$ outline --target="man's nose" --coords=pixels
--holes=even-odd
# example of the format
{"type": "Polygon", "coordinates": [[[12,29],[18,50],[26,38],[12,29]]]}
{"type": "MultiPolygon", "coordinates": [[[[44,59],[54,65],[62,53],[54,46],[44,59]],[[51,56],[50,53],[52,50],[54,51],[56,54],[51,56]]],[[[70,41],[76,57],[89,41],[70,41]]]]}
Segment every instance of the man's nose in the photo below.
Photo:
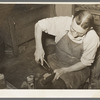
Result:
{"type": "Polygon", "coordinates": [[[78,33],[76,32],[74,32],[73,37],[76,38],[78,37],[78,33]]]}

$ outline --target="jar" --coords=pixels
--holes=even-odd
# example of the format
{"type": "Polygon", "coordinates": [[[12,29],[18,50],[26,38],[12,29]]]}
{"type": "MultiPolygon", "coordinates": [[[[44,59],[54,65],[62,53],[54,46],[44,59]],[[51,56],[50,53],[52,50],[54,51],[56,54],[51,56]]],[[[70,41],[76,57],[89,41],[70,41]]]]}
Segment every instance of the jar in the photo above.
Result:
{"type": "Polygon", "coordinates": [[[0,89],[2,89],[6,88],[6,84],[4,76],[4,74],[0,74],[0,89]]]}

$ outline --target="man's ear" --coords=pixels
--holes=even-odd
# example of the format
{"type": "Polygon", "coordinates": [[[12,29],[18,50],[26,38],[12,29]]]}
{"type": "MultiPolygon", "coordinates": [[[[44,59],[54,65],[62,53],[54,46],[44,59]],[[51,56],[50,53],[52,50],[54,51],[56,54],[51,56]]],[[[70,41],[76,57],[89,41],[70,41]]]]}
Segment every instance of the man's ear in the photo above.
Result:
{"type": "Polygon", "coordinates": [[[72,16],[72,20],[74,18],[73,14],[72,16]]]}

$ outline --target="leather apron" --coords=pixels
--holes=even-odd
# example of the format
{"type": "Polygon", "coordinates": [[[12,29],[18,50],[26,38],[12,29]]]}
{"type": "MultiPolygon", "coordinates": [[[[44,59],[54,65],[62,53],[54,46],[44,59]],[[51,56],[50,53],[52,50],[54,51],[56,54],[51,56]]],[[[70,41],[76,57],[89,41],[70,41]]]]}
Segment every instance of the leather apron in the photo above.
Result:
{"type": "MultiPolygon", "coordinates": [[[[82,42],[81,44],[73,42],[68,36],[68,34],[65,34],[61,39],[56,45],[56,49],[55,53],[48,56],[48,62],[54,71],[54,69],[56,69],[64,67],[70,67],[70,66],[75,64],[79,62],[80,62],[81,57],[83,52],[83,46],[82,42]]],[[[65,81],[66,85],[67,88],[71,88],[75,89],[76,87],[76,89],[80,87],[80,86],[84,84],[90,75],[90,69],[91,68],[87,67],[83,69],[82,70],[68,73],[63,74],[61,77],[64,81],[65,81]]]]}

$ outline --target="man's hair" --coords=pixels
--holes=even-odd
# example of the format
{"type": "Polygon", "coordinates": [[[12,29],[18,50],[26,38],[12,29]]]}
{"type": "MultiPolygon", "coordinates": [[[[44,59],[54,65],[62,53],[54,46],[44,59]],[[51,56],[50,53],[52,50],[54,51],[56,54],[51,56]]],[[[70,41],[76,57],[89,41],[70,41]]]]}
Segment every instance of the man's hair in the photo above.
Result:
{"type": "Polygon", "coordinates": [[[74,15],[74,19],[75,18],[77,24],[79,25],[84,29],[90,28],[93,27],[93,20],[94,22],[93,16],[89,11],[85,10],[79,10],[81,11],[77,11],[74,15]]]}

